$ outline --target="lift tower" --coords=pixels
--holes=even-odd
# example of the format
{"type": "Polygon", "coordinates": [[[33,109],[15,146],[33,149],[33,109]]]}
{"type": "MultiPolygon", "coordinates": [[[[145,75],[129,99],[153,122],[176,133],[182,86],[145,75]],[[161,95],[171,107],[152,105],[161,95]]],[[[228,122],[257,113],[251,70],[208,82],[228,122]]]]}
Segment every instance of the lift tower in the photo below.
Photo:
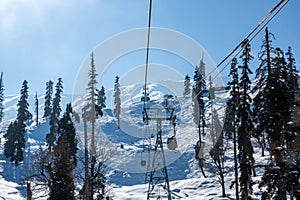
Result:
{"type": "MultiPolygon", "coordinates": [[[[170,189],[167,169],[165,156],[162,139],[162,121],[170,121],[174,122],[176,118],[174,114],[174,108],[144,108],[143,113],[143,121],[147,123],[151,120],[155,120],[156,122],[157,130],[155,138],[155,144],[151,151],[153,151],[152,160],[150,164],[149,162],[148,169],[146,175],[146,183],[149,183],[148,187],[147,200],[149,200],[153,197],[151,194],[155,187],[159,187],[159,186],[163,188],[168,200],[171,200],[171,193],[170,189]]],[[[162,199],[161,194],[156,194],[155,197],[157,199],[162,199]]]]}

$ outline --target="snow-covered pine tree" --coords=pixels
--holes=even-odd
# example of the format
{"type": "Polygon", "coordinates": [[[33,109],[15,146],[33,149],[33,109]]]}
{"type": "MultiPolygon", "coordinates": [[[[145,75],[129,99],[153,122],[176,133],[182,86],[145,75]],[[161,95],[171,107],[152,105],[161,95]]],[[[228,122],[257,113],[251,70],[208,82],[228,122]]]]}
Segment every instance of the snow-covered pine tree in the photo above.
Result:
{"type": "Polygon", "coordinates": [[[203,155],[203,151],[204,144],[202,141],[201,135],[205,135],[204,129],[206,124],[205,123],[205,107],[204,102],[205,84],[206,86],[205,79],[205,65],[203,61],[204,60],[201,60],[200,65],[195,67],[194,78],[194,83],[192,92],[193,108],[193,119],[198,128],[199,141],[196,143],[195,150],[196,159],[198,160],[199,166],[201,170],[204,177],[206,177],[203,168],[203,164],[204,160],[203,155]]]}
{"type": "Polygon", "coordinates": [[[37,93],[36,91],[35,100],[35,107],[36,121],[36,125],[40,124],[39,123],[39,107],[38,109],[39,105],[39,102],[37,94],[37,93]]]}
{"type": "Polygon", "coordinates": [[[50,127],[50,134],[49,132],[46,136],[46,140],[48,147],[50,153],[54,144],[54,143],[56,140],[59,117],[60,117],[61,107],[60,103],[61,101],[61,94],[63,91],[63,87],[62,83],[63,83],[61,78],[58,78],[58,81],[56,85],[56,89],[55,96],[52,103],[52,110],[50,115],[50,119],[49,123],[50,127]]]}
{"type": "Polygon", "coordinates": [[[75,199],[75,188],[73,175],[73,171],[77,164],[76,151],[77,153],[77,146],[76,131],[73,123],[70,116],[72,109],[70,104],[68,104],[65,112],[62,118],[59,120],[57,133],[58,135],[57,143],[53,149],[53,158],[54,160],[53,171],[51,174],[51,180],[49,200],[63,200],[68,199],[70,200],[75,199]]]}
{"type": "Polygon", "coordinates": [[[191,91],[190,86],[190,79],[189,75],[187,75],[185,76],[184,85],[184,89],[183,96],[187,96],[190,95],[191,91]]]}
{"type": "Polygon", "coordinates": [[[121,105],[121,100],[120,96],[121,94],[120,87],[119,78],[120,77],[116,76],[114,86],[114,95],[113,93],[114,101],[114,107],[113,112],[115,117],[117,118],[118,128],[120,128],[120,121],[121,105]]]}
{"type": "Polygon", "coordinates": [[[243,51],[240,57],[242,60],[242,65],[238,66],[239,69],[241,69],[241,74],[239,82],[239,90],[238,113],[237,111],[239,121],[238,134],[238,148],[239,152],[238,155],[240,167],[240,175],[239,179],[241,196],[242,199],[251,199],[251,195],[253,191],[252,185],[253,185],[252,175],[251,171],[254,166],[254,159],[253,155],[254,151],[251,142],[251,134],[253,127],[251,116],[251,110],[250,106],[252,100],[249,94],[251,82],[248,75],[252,73],[249,67],[249,62],[254,58],[250,53],[250,44],[246,40],[243,45],[243,51]]]}
{"type": "Polygon", "coordinates": [[[259,54],[259,58],[260,64],[256,70],[256,74],[255,81],[256,79],[256,84],[251,92],[256,95],[253,99],[253,122],[256,124],[253,132],[253,136],[259,141],[260,146],[262,150],[261,155],[264,156],[264,150],[266,146],[265,135],[265,129],[269,120],[268,111],[267,107],[268,107],[270,103],[270,99],[266,99],[267,90],[266,85],[270,78],[271,74],[271,59],[274,53],[274,49],[272,46],[272,42],[271,38],[274,37],[272,33],[269,32],[267,28],[265,30],[265,38],[261,47],[261,50],[259,54]]]}
{"type": "Polygon", "coordinates": [[[0,122],[2,122],[4,114],[3,111],[4,107],[3,106],[4,99],[5,99],[4,95],[4,91],[3,76],[3,72],[1,72],[0,81],[0,122]]]}
{"type": "Polygon", "coordinates": [[[20,100],[18,101],[17,108],[18,106],[17,115],[17,119],[19,123],[23,124],[24,128],[25,128],[26,125],[25,124],[26,121],[32,118],[32,114],[29,111],[28,95],[28,91],[29,87],[28,88],[28,83],[25,79],[22,85],[20,100]]]}
{"type": "Polygon", "coordinates": [[[282,200],[287,199],[288,184],[288,180],[286,176],[289,172],[286,163],[286,138],[291,118],[291,106],[293,103],[291,102],[292,94],[288,85],[286,84],[288,76],[288,71],[287,64],[285,61],[283,50],[277,48],[273,51],[275,56],[271,59],[271,68],[269,76],[267,77],[265,89],[265,95],[266,99],[262,99],[269,101],[265,108],[269,118],[265,124],[264,129],[267,136],[267,140],[269,144],[270,158],[270,163],[265,167],[265,171],[259,187],[267,187],[262,196],[262,199],[278,199],[282,200]]]}
{"type": "Polygon", "coordinates": [[[97,107],[95,108],[98,108],[97,113],[98,115],[102,116],[103,114],[103,109],[106,108],[106,102],[105,89],[103,85],[99,91],[98,89],[97,98],[97,107]]]}
{"type": "Polygon", "coordinates": [[[213,81],[211,76],[209,76],[209,89],[208,90],[209,94],[209,98],[212,102],[215,98],[215,87],[213,85],[213,81]]]}
{"type": "Polygon", "coordinates": [[[7,140],[5,144],[4,151],[5,156],[8,158],[17,165],[21,162],[23,161],[23,151],[25,147],[25,133],[26,121],[32,118],[32,114],[28,111],[29,105],[27,101],[28,97],[28,82],[25,80],[22,85],[21,92],[20,100],[18,101],[17,108],[18,106],[17,113],[17,118],[15,122],[10,124],[8,128],[7,132],[4,136],[7,140]]]}
{"type": "Polygon", "coordinates": [[[6,158],[11,158],[11,160],[13,156],[15,151],[15,147],[14,143],[15,145],[14,133],[17,131],[15,130],[16,124],[16,120],[15,122],[11,122],[8,127],[6,133],[4,135],[4,139],[5,137],[6,141],[4,145],[4,154],[6,158]]]}
{"type": "Polygon", "coordinates": [[[223,168],[224,164],[224,160],[225,148],[223,143],[224,137],[222,129],[222,126],[219,119],[217,111],[214,108],[212,115],[214,127],[213,125],[212,129],[213,135],[217,136],[216,140],[217,142],[215,143],[213,148],[209,152],[218,170],[219,176],[219,183],[221,184],[222,190],[222,197],[226,197],[225,187],[224,170],[223,168]]]}
{"type": "Polygon", "coordinates": [[[51,115],[52,109],[52,105],[51,107],[52,101],[53,87],[53,83],[50,79],[46,84],[46,92],[45,96],[44,109],[44,117],[47,117],[51,115]]]}
{"type": "MultiPolygon", "coordinates": [[[[194,111],[198,111],[198,113],[194,113],[194,116],[199,115],[199,119],[198,126],[202,127],[202,134],[204,134],[205,120],[205,113],[204,96],[206,83],[205,78],[205,65],[202,59],[199,66],[196,66],[194,74],[194,84],[193,88],[194,92],[194,97],[197,101],[197,104],[194,105],[198,105],[199,109],[195,108],[194,111]]],[[[200,127],[199,130],[200,132],[200,127]]]]}
{"type": "Polygon", "coordinates": [[[228,86],[230,86],[230,97],[227,103],[225,114],[225,117],[223,129],[228,138],[233,138],[234,163],[234,167],[235,181],[233,182],[235,185],[236,200],[239,200],[239,191],[238,172],[238,168],[237,147],[237,135],[236,131],[237,119],[237,112],[238,104],[239,92],[238,85],[239,79],[238,74],[237,63],[237,59],[233,58],[231,62],[230,73],[229,71],[229,76],[231,76],[231,81],[228,82],[228,86]]]}
{"type": "Polygon", "coordinates": [[[293,57],[292,48],[290,47],[288,47],[288,49],[286,53],[285,54],[287,57],[287,85],[288,85],[291,96],[291,101],[293,102],[297,93],[299,93],[299,83],[298,83],[300,76],[299,77],[299,72],[297,69],[294,56],[293,57]]]}

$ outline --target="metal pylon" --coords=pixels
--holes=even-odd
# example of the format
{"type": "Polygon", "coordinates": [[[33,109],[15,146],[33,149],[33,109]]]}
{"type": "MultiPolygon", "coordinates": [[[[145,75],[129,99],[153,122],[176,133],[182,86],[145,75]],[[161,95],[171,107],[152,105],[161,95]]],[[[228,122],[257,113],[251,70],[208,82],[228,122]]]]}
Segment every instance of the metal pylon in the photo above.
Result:
{"type": "MultiPolygon", "coordinates": [[[[156,187],[162,187],[168,199],[169,200],[171,200],[171,194],[170,190],[168,174],[167,170],[165,157],[162,140],[162,132],[161,128],[162,124],[161,120],[157,120],[157,130],[156,139],[152,161],[146,174],[146,182],[149,182],[147,196],[147,200],[151,200],[151,194],[155,188],[156,187]]],[[[156,194],[156,199],[162,199],[162,198],[161,194],[156,194]]]]}
{"type": "Polygon", "coordinates": [[[156,199],[162,199],[166,197],[170,200],[172,199],[171,194],[167,169],[165,156],[162,139],[162,121],[171,121],[175,119],[173,115],[175,109],[167,108],[144,108],[143,116],[143,120],[146,121],[155,120],[157,125],[156,129],[157,129],[155,145],[153,149],[149,149],[152,154],[146,175],[146,183],[149,183],[148,188],[147,196],[147,200],[149,200],[155,196],[156,199]],[[159,193],[153,195],[153,192],[156,187],[162,187],[164,192],[163,196],[159,193]]]}

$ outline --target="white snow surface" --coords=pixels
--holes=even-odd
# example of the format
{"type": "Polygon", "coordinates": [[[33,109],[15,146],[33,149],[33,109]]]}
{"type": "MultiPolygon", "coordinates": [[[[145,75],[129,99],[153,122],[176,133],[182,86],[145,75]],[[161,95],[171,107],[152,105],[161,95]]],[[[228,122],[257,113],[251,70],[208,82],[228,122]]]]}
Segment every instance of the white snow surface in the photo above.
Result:
{"type": "MultiPolygon", "coordinates": [[[[173,105],[175,105],[175,113],[177,117],[176,136],[178,144],[178,148],[173,151],[167,149],[166,144],[166,139],[174,134],[171,123],[163,123],[163,140],[167,164],[168,173],[173,199],[209,200],[218,199],[235,199],[234,188],[230,189],[229,187],[234,179],[234,165],[232,144],[229,141],[226,147],[227,151],[225,157],[225,167],[226,197],[221,197],[221,187],[218,181],[219,177],[217,173],[217,169],[213,163],[208,152],[213,145],[209,136],[210,112],[210,106],[208,102],[206,106],[208,127],[206,130],[207,134],[203,139],[207,144],[204,151],[205,159],[204,170],[208,178],[204,178],[195,160],[194,147],[198,139],[198,134],[197,129],[193,121],[193,114],[192,101],[190,96],[184,97],[176,91],[167,89],[159,84],[150,84],[148,87],[151,101],[147,103],[148,107],[154,107],[161,106],[161,100],[166,93],[174,95],[173,105]]],[[[129,200],[138,200],[146,199],[148,187],[148,183],[145,183],[146,171],[145,167],[140,165],[141,159],[146,159],[147,155],[142,153],[143,145],[147,141],[142,139],[148,137],[155,132],[156,123],[152,122],[146,127],[142,120],[143,103],[140,102],[142,86],[122,86],[121,91],[122,97],[121,128],[118,130],[116,121],[110,108],[104,109],[104,116],[97,120],[96,129],[100,141],[114,150],[114,154],[107,163],[109,167],[108,178],[108,193],[112,199],[129,200]]],[[[24,175],[24,167],[21,165],[16,167],[7,160],[3,154],[3,149],[5,140],[3,136],[9,124],[16,116],[16,105],[20,95],[9,95],[4,102],[5,114],[4,121],[0,123],[0,199],[7,199],[21,200],[26,199],[26,185],[22,179],[22,175],[24,175]]],[[[28,122],[26,130],[26,145],[23,166],[32,160],[31,154],[32,150],[45,146],[45,137],[49,130],[48,120],[41,117],[43,113],[43,102],[44,96],[40,96],[40,114],[39,118],[40,124],[36,126],[35,121],[36,115],[33,120],[28,122]]],[[[226,100],[228,97],[228,91],[217,91],[214,107],[218,112],[221,123],[223,120],[226,100]]],[[[260,199],[260,191],[258,188],[258,183],[263,173],[263,169],[257,168],[257,177],[252,178],[255,181],[253,199],[260,199]]],[[[261,157],[257,144],[253,141],[255,152],[255,157],[256,163],[261,164],[267,162],[269,156],[261,157]]],[[[76,129],[78,133],[79,144],[82,146],[82,138],[83,130],[82,125],[76,123],[76,129]]],[[[80,113],[80,107],[82,100],[74,99],[73,109],[80,113]]],[[[63,96],[62,109],[64,111],[66,103],[71,101],[72,96],[63,96]]],[[[161,193],[162,198],[164,193],[162,188],[157,186],[153,192],[156,195],[161,193]]],[[[173,83],[180,92],[183,87],[181,82],[173,83]]],[[[33,199],[46,199],[47,197],[39,197],[39,194],[35,194],[33,199]]],[[[30,105],[35,105],[32,96],[30,100],[30,105]]],[[[78,168],[83,167],[79,164],[78,168]]],[[[79,182],[75,181],[78,186],[79,182]]]]}

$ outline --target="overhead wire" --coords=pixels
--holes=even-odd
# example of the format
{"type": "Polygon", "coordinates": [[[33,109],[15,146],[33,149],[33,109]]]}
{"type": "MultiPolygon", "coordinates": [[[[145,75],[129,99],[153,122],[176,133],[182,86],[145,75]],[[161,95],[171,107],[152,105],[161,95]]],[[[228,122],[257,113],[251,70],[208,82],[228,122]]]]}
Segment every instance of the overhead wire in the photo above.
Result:
{"type": "Polygon", "coordinates": [[[146,60],[145,73],[144,82],[145,80],[144,89],[144,109],[146,105],[147,95],[147,82],[148,70],[149,54],[150,35],[151,25],[151,21],[152,5],[152,0],[149,0],[149,4],[148,17],[147,34],[146,52],[146,60]]]}
{"type": "MultiPolygon", "coordinates": [[[[247,37],[234,48],[218,65],[204,77],[203,76],[202,80],[206,80],[208,76],[209,76],[215,71],[228,59],[238,50],[238,48],[242,46],[242,45],[249,44],[266,26],[285,6],[289,1],[290,0],[282,0],[270,11],[269,12],[259,23],[247,36],[247,37]],[[258,28],[258,30],[250,39],[250,37],[258,28]],[[271,14],[276,10],[277,10],[273,15],[271,14]],[[281,4],[285,1],[285,2],[282,6],[281,4]],[[263,24],[263,25],[261,28],[260,26],[263,24]],[[271,17],[271,18],[268,17],[272,16],[271,17]],[[263,22],[267,21],[266,22],[266,23],[263,22]]],[[[229,65],[232,59],[236,57],[240,54],[243,49],[241,48],[232,58],[230,61],[228,61],[224,67],[211,79],[212,81],[216,79],[221,72],[229,65]]],[[[201,92],[205,89],[201,89],[195,96],[195,99],[201,92]]],[[[208,84],[205,85],[208,86],[208,84]]]]}
{"type": "MultiPolygon", "coordinates": [[[[247,40],[247,36],[243,41],[245,45],[246,45],[250,43],[269,23],[283,8],[288,2],[290,0],[287,0],[275,13],[269,20],[267,20],[265,24],[256,32],[253,37],[247,40]]],[[[212,79],[213,80],[215,80],[220,73],[229,65],[232,59],[222,68],[218,72],[212,79]]],[[[234,56],[233,58],[235,58],[240,54],[243,49],[241,48],[234,56]]],[[[206,77],[207,79],[207,76],[206,77]]]]}

